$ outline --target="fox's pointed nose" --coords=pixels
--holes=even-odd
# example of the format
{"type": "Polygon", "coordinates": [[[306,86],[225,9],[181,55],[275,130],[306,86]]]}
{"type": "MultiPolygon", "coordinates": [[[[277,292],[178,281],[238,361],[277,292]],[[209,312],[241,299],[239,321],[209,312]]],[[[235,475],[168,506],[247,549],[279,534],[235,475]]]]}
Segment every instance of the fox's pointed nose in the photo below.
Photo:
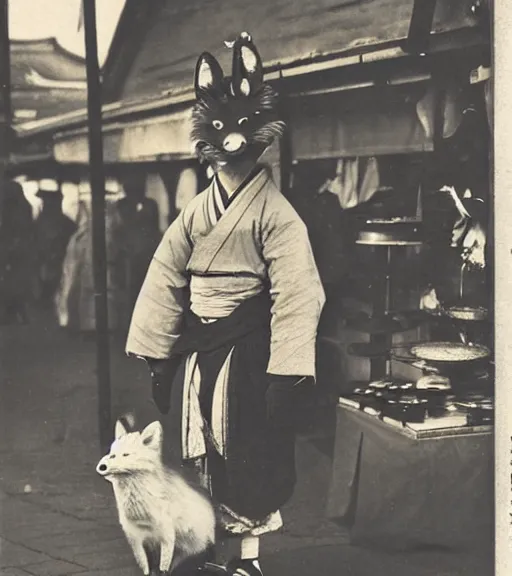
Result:
{"type": "Polygon", "coordinates": [[[107,472],[108,471],[108,467],[104,461],[102,459],[98,464],[96,468],[97,473],[104,476],[107,472]]]}
{"type": "Polygon", "coordinates": [[[242,134],[236,133],[231,133],[223,140],[223,147],[226,151],[231,153],[238,152],[244,149],[247,143],[246,138],[242,134]]]}

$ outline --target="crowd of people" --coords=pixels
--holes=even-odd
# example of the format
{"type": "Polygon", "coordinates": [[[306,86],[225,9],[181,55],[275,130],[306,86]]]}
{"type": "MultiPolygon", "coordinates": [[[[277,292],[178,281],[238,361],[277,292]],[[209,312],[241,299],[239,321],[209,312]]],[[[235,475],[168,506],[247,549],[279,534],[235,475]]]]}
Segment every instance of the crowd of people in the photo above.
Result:
{"type": "MultiPolygon", "coordinates": [[[[51,309],[56,321],[63,328],[82,334],[92,333],[95,328],[94,278],[93,271],[91,203],[91,190],[88,182],[68,183],[64,186],[50,179],[29,182],[21,178],[3,182],[0,233],[0,324],[29,323],[31,318],[30,310],[51,309]]],[[[156,201],[145,197],[145,189],[137,179],[132,179],[124,186],[112,179],[106,181],[106,205],[105,216],[107,247],[107,275],[110,330],[115,331],[127,329],[134,303],[153,253],[160,239],[159,213],[156,201]]]]}

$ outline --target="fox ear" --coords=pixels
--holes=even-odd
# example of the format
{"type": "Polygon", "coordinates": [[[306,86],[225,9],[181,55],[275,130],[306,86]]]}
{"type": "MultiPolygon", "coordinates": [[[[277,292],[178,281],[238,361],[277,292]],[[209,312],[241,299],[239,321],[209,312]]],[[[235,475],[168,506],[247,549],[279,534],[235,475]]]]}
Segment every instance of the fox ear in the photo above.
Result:
{"type": "Polygon", "coordinates": [[[120,420],[118,420],[115,425],[115,439],[117,440],[128,433],[127,430],[123,424],[120,420]]]}
{"type": "Polygon", "coordinates": [[[205,51],[199,58],[196,65],[194,85],[195,84],[196,99],[200,99],[204,91],[222,92],[224,76],[220,65],[213,55],[205,51]]]}
{"type": "Polygon", "coordinates": [[[261,58],[251,38],[247,33],[243,33],[235,43],[233,55],[232,91],[235,96],[248,96],[258,91],[261,87],[263,83],[263,67],[261,58]]]}
{"type": "Polygon", "coordinates": [[[163,430],[160,421],[155,421],[150,424],[142,431],[141,436],[142,441],[145,446],[155,449],[160,449],[162,444],[163,436],[163,430]]]}

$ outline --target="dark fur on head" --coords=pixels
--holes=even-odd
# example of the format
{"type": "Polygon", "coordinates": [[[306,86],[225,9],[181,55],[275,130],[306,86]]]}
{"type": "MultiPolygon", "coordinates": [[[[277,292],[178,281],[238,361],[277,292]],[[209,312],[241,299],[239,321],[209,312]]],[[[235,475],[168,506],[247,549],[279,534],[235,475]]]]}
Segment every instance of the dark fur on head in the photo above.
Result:
{"type": "Polygon", "coordinates": [[[234,159],[250,154],[257,158],[274,140],[282,135],[285,127],[284,122],[279,120],[277,111],[278,95],[270,85],[263,82],[263,71],[261,59],[249,35],[244,32],[233,45],[233,73],[230,79],[225,78],[221,68],[216,59],[210,53],[203,53],[197,61],[195,76],[195,86],[197,102],[193,110],[193,127],[191,135],[196,147],[196,151],[200,159],[207,162],[216,170],[234,159]]]}

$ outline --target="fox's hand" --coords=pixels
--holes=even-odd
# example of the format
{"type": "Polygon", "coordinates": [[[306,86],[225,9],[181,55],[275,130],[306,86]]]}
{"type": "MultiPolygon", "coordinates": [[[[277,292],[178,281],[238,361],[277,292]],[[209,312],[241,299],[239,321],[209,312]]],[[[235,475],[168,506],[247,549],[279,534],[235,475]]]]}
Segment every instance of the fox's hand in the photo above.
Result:
{"type": "Polygon", "coordinates": [[[266,392],[267,418],[271,426],[277,428],[293,429],[295,425],[299,410],[298,410],[301,397],[300,392],[311,383],[312,378],[304,376],[284,376],[268,374],[269,385],[266,392]]]}
{"type": "Polygon", "coordinates": [[[152,393],[153,399],[157,407],[161,414],[167,414],[170,408],[172,383],[177,369],[180,362],[180,358],[173,358],[166,360],[157,360],[149,359],[147,360],[150,370],[152,385],[152,393]]]}

